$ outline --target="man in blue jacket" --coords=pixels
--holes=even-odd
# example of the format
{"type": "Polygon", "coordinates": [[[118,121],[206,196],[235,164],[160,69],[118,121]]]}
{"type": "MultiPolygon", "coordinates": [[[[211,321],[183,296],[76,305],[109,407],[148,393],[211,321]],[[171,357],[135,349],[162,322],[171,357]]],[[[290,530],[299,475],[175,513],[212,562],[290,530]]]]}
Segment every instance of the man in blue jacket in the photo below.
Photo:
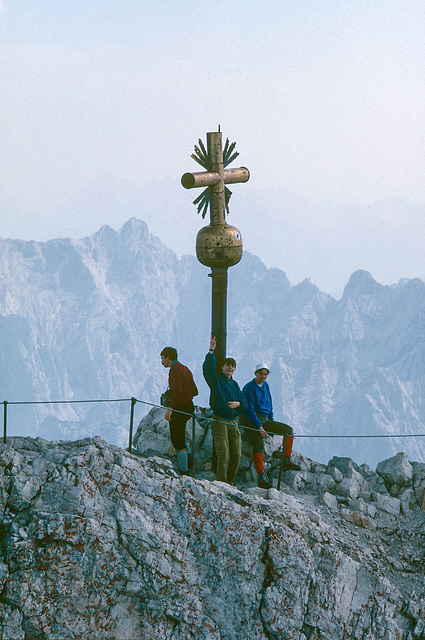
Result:
{"type": "Polygon", "coordinates": [[[212,420],[212,431],[214,442],[214,447],[217,459],[217,480],[233,484],[238,468],[241,455],[241,439],[238,422],[239,415],[245,407],[245,399],[238,384],[232,377],[237,364],[233,358],[226,358],[221,367],[221,372],[217,374],[216,369],[216,360],[215,356],[216,338],[211,335],[210,347],[203,364],[203,375],[210,389],[210,406],[214,412],[212,420]]]}
{"type": "Polygon", "coordinates": [[[255,377],[242,388],[247,401],[247,405],[243,412],[240,422],[242,426],[248,427],[245,431],[247,436],[253,447],[253,458],[258,477],[258,487],[269,488],[273,485],[264,470],[264,440],[270,435],[287,435],[284,455],[284,470],[300,470],[299,466],[292,462],[290,458],[293,444],[293,431],[290,426],[274,420],[272,399],[267,379],[270,372],[267,364],[263,362],[256,365],[255,370],[255,377]]]}

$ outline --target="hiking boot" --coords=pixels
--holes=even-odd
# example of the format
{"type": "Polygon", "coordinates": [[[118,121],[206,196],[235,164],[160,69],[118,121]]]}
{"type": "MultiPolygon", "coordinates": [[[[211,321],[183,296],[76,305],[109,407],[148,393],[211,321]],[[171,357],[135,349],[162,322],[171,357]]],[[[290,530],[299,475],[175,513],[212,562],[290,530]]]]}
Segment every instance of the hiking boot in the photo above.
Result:
{"type": "Polygon", "coordinates": [[[295,471],[300,471],[301,469],[300,465],[293,463],[289,457],[288,457],[286,458],[285,458],[282,466],[282,470],[285,471],[290,471],[288,470],[295,471]]]}
{"type": "Polygon", "coordinates": [[[270,480],[265,472],[262,472],[264,473],[258,475],[258,487],[266,489],[270,489],[273,486],[271,480],[270,480]]]}
{"type": "MultiPolygon", "coordinates": [[[[282,467],[282,470],[285,471],[291,470],[294,471],[300,471],[301,469],[300,465],[297,464],[292,462],[290,457],[287,456],[284,460],[282,467]]],[[[277,450],[272,453],[272,458],[277,459],[282,459],[282,455],[283,455],[282,451],[278,450],[277,450]]]]}

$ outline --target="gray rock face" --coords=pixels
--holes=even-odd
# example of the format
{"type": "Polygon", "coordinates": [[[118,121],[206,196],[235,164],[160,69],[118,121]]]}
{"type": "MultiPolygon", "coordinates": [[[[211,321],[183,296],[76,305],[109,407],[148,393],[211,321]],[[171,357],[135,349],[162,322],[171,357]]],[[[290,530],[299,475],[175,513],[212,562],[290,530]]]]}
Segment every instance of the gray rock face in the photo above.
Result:
{"type": "MultiPolygon", "coordinates": [[[[176,453],[171,443],[169,428],[169,423],[164,420],[164,410],[161,408],[154,408],[149,413],[140,423],[133,438],[133,445],[139,454],[146,457],[150,455],[172,455],[176,453]]],[[[212,445],[211,420],[212,410],[196,407],[194,412],[195,420],[195,432],[193,432],[193,422],[190,418],[186,427],[186,440],[189,451],[192,451],[193,433],[195,433],[196,464],[198,468],[210,468],[212,445]]]]}
{"type": "Polygon", "coordinates": [[[380,462],[377,466],[377,472],[385,481],[391,485],[407,486],[411,484],[413,471],[407,455],[403,452],[399,452],[396,456],[388,460],[380,462]]]}
{"type": "MultiPolygon", "coordinates": [[[[142,638],[146,640],[215,640],[276,639],[323,640],[366,639],[405,640],[421,636],[425,609],[423,566],[424,514],[417,505],[408,518],[396,518],[390,513],[370,528],[366,514],[349,510],[347,504],[334,502],[322,494],[322,506],[316,493],[291,491],[288,484],[266,491],[239,480],[239,488],[177,474],[170,459],[138,457],[96,438],[73,442],[50,442],[39,439],[15,438],[0,446],[1,521],[0,582],[0,622],[3,638],[142,638]]],[[[299,476],[303,488],[325,486],[317,480],[336,465],[323,467],[299,455],[303,470],[286,474],[299,476]]]]}
{"type": "MultiPolygon", "coordinates": [[[[401,452],[391,458],[379,463],[376,472],[366,464],[360,466],[348,457],[341,458],[334,456],[327,465],[320,464],[294,451],[293,458],[301,467],[301,473],[287,472],[281,477],[288,487],[317,495],[322,498],[322,504],[330,505],[348,505],[351,509],[364,513],[373,518],[385,518],[389,515],[398,516],[402,510],[404,516],[413,509],[418,508],[425,510],[425,464],[416,462],[410,463],[405,453],[401,452]]],[[[133,443],[139,454],[146,457],[154,455],[165,456],[175,454],[170,439],[168,423],[163,419],[164,409],[152,409],[146,417],[141,420],[133,439],[133,443]]],[[[196,472],[205,479],[211,480],[215,477],[211,470],[212,445],[211,424],[211,410],[197,407],[195,411],[195,452],[196,472]]],[[[238,473],[238,480],[243,483],[257,482],[257,476],[253,463],[252,448],[242,428],[242,453],[238,473]]],[[[268,474],[277,480],[279,476],[280,459],[273,456],[274,452],[280,452],[282,439],[276,436],[267,438],[267,445],[264,458],[268,467],[268,474]]],[[[193,428],[186,428],[186,440],[189,451],[192,451],[193,428]]]]}

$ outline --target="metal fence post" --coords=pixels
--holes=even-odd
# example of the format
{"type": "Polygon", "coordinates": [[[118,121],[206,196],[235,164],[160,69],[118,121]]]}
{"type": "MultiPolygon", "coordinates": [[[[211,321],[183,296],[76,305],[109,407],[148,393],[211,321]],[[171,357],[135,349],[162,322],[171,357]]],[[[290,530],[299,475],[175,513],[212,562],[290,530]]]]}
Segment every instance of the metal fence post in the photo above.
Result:
{"type": "Polygon", "coordinates": [[[134,408],[137,401],[135,397],[131,397],[131,405],[130,420],[129,441],[129,445],[128,449],[129,453],[131,453],[132,445],[133,433],[134,413],[134,408]]]}
{"type": "Polygon", "coordinates": [[[4,406],[4,411],[3,418],[4,422],[3,437],[3,441],[5,445],[6,443],[7,423],[7,406],[8,402],[6,401],[3,402],[4,406]]]}
{"type": "Polygon", "coordinates": [[[195,478],[196,468],[195,457],[196,459],[196,450],[195,435],[196,437],[195,428],[195,417],[196,416],[192,415],[192,477],[195,478]]]}
{"type": "Polygon", "coordinates": [[[287,434],[283,434],[282,451],[282,455],[280,465],[277,490],[280,491],[281,481],[283,469],[284,461],[284,455],[286,448],[287,434]]]}

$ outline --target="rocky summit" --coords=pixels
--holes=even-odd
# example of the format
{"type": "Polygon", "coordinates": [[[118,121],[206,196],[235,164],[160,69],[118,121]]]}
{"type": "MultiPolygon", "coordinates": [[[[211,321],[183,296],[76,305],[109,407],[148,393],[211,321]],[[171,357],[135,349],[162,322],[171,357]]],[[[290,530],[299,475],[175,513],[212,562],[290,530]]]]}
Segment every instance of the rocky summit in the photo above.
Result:
{"type": "Polygon", "coordinates": [[[268,490],[258,489],[246,447],[236,487],[213,480],[206,449],[209,436],[208,416],[199,412],[195,428],[197,476],[179,475],[160,415],[154,409],[139,427],[132,454],[96,437],[72,442],[15,437],[0,445],[1,554],[0,559],[0,622],[2,638],[184,640],[414,640],[425,638],[424,540],[425,536],[425,464],[411,462],[403,452],[379,464],[376,470],[347,458],[332,458],[326,466],[298,454],[293,454],[302,471],[284,473],[280,491],[276,489],[279,460],[273,459],[273,444],[269,443],[267,462],[275,486],[268,490]]]}

